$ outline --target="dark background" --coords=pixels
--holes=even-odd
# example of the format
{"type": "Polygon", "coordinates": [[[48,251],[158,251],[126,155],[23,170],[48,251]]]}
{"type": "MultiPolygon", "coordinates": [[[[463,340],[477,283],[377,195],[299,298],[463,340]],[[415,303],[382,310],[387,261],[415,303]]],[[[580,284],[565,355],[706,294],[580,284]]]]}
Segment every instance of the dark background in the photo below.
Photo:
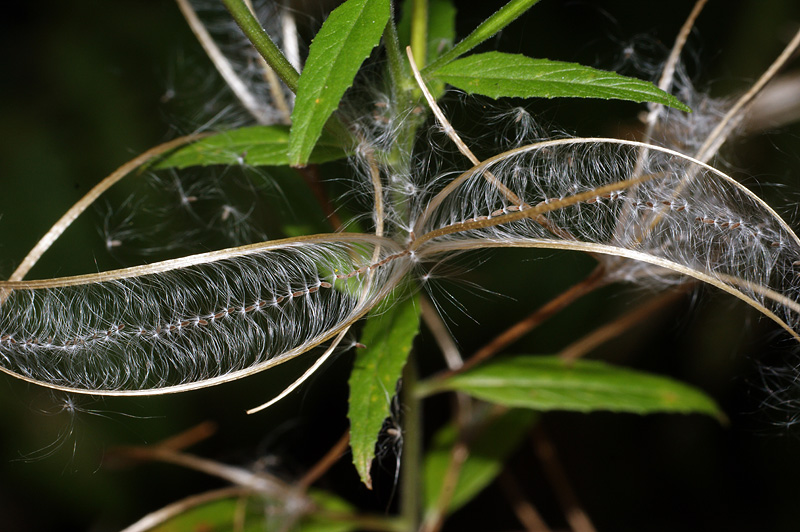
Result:
{"type": "MultiPolygon", "coordinates": [[[[737,303],[708,289],[667,310],[597,354],[638,367],[665,373],[699,386],[716,398],[730,418],[728,427],[698,416],[655,416],[548,414],[543,419],[586,510],[600,530],[796,530],[800,524],[800,441],[785,421],[795,413],[765,407],[759,367],[796,363],[771,326],[737,303]]],[[[0,76],[0,274],[8,276],[42,233],[96,182],[137,153],[195,127],[202,116],[193,109],[216,97],[216,75],[171,1],[77,1],[28,3],[7,9],[0,23],[3,56],[0,76]]],[[[221,485],[214,479],[164,464],[125,465],[113,460],[114,446],[153,443],[209,419],[219,425],[216,435],[191,450],[199,455],[238,465],[269,461],[273,470],[289,479],[299,477],[346,430],[346,381],[352,356],[343,355],[290,398],[262,414],[246,417],[244,410],[270,398],[303,367],[303,360],[242,382],[173,397],[98,401],[78,399],[83,411],[74,416],[59,412],[49,392],[0,375],[0,530],[115,530],[176,499],[221,485]]],[[[630,68],[623,51],[630,42],[670,46],[692,2],[544,1],[484,47],[611,68],[630,68]]],[[[701,87],[719,96],[743,90],[771,63],[800,21],[797,0],[711,1],[690,40],[688,70],[701,87]]],[[[591,268],[591,260],[573,254],[497,252],[463,278],[514,298],[476,292],[462,282],[444,286],[469,309],[469,316],[449,308],[453,331],[465,353],[470,353],[526,312],[563,290],[591,268]]],[[[725,156],[737,175],[777,201],[776,206],[792,218],[800,169],[797,124],[741,144],[725,156]]],[[[610,287],[574,306],[511,351],[549,354],[650,293],[610,287]]],[[[577,134],[626,134],[643,106],[614,102],[547,101],[530,104],[543,121],[577,134]]],[[[103,216],[88,212],[32,273],[31,277],[84,273],[117,266],[104,254],[97,227],[103,216]]],[[[450,530],[519,530],[499,491],[491,488],[453,518],[450,530]]],[[[346,459],[320,484],[374,511],[383,512],[389,502],[390,474],[372,494],[361,487],[346,459]]],[[[555,528],[565,525],[528,445],[511,462],[532,499],[555,528]]],[[[500,4],[459,2],[458,35],[464,35],[500,4]]],[[[438,356],[427,333],[416,342],[423,373],[439,368],[438,356]]],[[[433,400],[426,414],[431,431],[445,419],[447,401],[433,400]]],[[[459,128],[459,99],[450,99],[448,108],[459,128]]],[[[309,18],[319,20],[323,7],[312,5],[309,18]]]]}

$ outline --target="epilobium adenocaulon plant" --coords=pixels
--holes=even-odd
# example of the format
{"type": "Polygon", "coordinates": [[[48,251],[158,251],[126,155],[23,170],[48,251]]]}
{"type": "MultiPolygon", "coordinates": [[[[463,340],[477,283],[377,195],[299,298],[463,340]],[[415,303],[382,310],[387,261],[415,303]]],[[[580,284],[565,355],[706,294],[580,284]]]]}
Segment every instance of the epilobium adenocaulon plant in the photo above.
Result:
{"type": "MultiPolygon", "coordinates": [[[[619,280],[666,287],[694,280],[712,285],[749,304],[800,342],[799,238],[786,221],[749,189],[709,163],[737,127],[756,96],[798,46],[800,33],[753,89],[719,113],[711,127],[684,127],[691,110],[671,93],[680,49],[703,1],[689,19],[657,84],[573,64],[498,52],[468,53],[531,7],[537,0],[512,0],[455,45],[454,9],[448,0],[407,0],[397,21],[390,0],[348,0],[330,14],[301,62],[290,15],[282,26],[265,32],[250,6],[239,0],[223,2],[249,42],[237,63],[224,55],[187,0],[179,0],[180,8],[227,84],[258,125],[184,137],[153,149],[120,168],[63,217],[0,288],[0,365],[3,371],[26,381],[70,393],[123,396],[177,393],[241,379],[318,348],[324,350],[309,374],[334,352],[357,322],[374,311],[361,332],[359,356],[350,383],[351,443],[355,465],[368,486],[374,447],[419,326],[420,313],[441,343],[450,372],[419,383],[405,379],[411,397],[452,389],[492,403],[538,410],[607,410],[637,412],[719,412],[713,402],[696,390],[672,381],[595,363],[549,357],[519,357],[479,365],[519,336],[512,330],[465,363],[419,287],[434,282],[438,266],[456,255],[495,248],[544,248],[590,253],[599,263],[593,274],[522,327],[525,331],[591,289],[619,280]],[[117,270],[56,279],[23,280],[28,270],[78,214],[121,178],[142,166],[153,172],[173,171],[182,206],[190,211],[205,188],[183,182],[180,174],[190,167],[211,165],[244,167],[293,166],[308,180],[334,227],[329,232],[273,239],[117,270]],[[491,98],[600,98],[649,103],[643,140],[552,136],[536,128],[524,108],[504,116],[522,134],[481,160],[459,136],[437,104],[447,86],[491,98]],[[331,199],[314,177],[321,162],[350,158],[351,177],[345,197],[331,199]],[[460,153],[443,156],[425,140],[436,127],[460,153]],[[354,204],[367,205],[364,216],[348,214],[354,204]],[[281,33],[281,48],[269,36],[281,33]]],[[[460,464],[453,458],[454,478],[426,470],[432,494],[423,526],[435,531],[448,511],[460,464]]],[[[417,448],[404,479],[404,516],[416,530],[420,513],[413,496],[417,448]]],[[[246,225],[249,212],[224,201],[212,221],[246,225]]],[[[477,422],[478,412],[465,407],[462,427],[477,422]]],[[[236,229],[238,239],[261,233],[236,229]]],[[[109,236],[109,250],[121,242],[109,236]]]]}

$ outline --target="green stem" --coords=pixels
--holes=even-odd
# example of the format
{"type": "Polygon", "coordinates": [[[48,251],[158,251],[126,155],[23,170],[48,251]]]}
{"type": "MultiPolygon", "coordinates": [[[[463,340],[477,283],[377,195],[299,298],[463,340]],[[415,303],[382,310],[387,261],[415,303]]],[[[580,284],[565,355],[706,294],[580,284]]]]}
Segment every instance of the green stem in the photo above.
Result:
{"type": "Polygon", "coordinates": [[[404,434],[403,441],[403,450],[401,468],[401,513],[403,520],[408,526],[407,530],[415,530],[419,528],[421,514],[420,491],[422,486],[421,475],[421,446],[422,430],[421,405],[415,390],[418,377],[412,353],[404,368],[402,393],[403,397],[404,434]]]}
{"type": "MultiPolygon", "coordinates": [[[[300,75],[274,43],[252,13],[243,0],[221,0],[236,22],[254,47],[291,91],[296,94],[298,90],[298,82],[300,75]]],[[[326,128],[337,137],[343,140],[343,145],[355,142],[353,135],[345,125],[336,117],[332,117],[326,124],[326,128]]]]}
{"type": "Polygon", "coordinates": [[[290,63],[270,38],[259,22],[255,18],[243,0],[221,0],[239,26],[255,48],[291,91],[296,93],[299,74],[290,63]]]}
{"type": "Polygon", "coordinates": [[[426,58],[428,35],[428,21],[429,17],[428,10],[428,0],[413,0],[412,6],[411,25],[411,37],[410,42],[415,62],[420,70],[424,67],[426,62],[426,58]]]}
{"type": "Polygon", "coordinates": [[[478,26],[472,33],[421,71],[426,74],[434,72],[440,68],[494,35],[512,22],[540,0],[510,0],[508,3],[478,26]]]}
{"type": "Polygon", "coordinates": [[[388,60],[393,93],[396,101],[398,100],[400,93],[404,91],[405,80],[403,62],[403,55],[400,49],[399,39],[397,29],[394,22],[393,17],[390,17],[383,34],[383,38],[388,60]]]}

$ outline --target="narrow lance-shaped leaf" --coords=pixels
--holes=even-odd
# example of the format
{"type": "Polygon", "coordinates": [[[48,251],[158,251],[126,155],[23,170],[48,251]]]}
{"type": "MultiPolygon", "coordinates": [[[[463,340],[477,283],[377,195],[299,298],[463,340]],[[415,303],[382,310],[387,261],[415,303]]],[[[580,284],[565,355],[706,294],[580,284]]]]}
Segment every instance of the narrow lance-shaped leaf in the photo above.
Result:
{"type": "MultiPolygon", "coordinates": [[[[192,166],[225,165],[234,165],[245,164],[249,166],[281,166],[289,164],[288,152],[289,134],[289,127],[280,125],[247,127],[221,132],[174,151],[155,165],[156,169],[175,168],[180,169],[192,166]]],[[[323,131],[307,162],[312,163],[322,163],[347,157],[347,153],[343,148],[340,141],[331,134],[323,131]]]]}
{"type": "Polygon", "coordinates": [[[509,2],[488,18],[483,21],[475,30],[449,50],[441,55],[437,60],[430,63],[422,70],[424,74],[436,72],[439,68],[462,55],[499,32],[540,0],[510,0],[509,2]]]}
{"type": "Polygon", "coordinates": [[[598,361],[583,360],[567,361],[556,357],[521,355],[496,360],[437,383],[432,383],[427,391],[452,390],[464,392],[480,399],[508,406],[528,408],[541,411],[556,410],[588,412],[601,410],[645,414],[661,412],[678,413],[701,413],[722,419],[723,415],[714,401],[698,389],[672,379],[614,366],[598,361]]]}
{"type": "Polygon", "coordinates": [[[557,97],[574,97],[627,100],[637,102],[654,102],[686,111],[691,110],[676,98],[649,82],[573,63],[530,58],[523,55],[489,52],[471,56],[453,61],[435,72],[434,77],[472,94],[481,94],[492,98],[509,97],[529,98],[534,97],[552,98],[557,97]]]}
{"type": "MultiPolygon", "coordinates": [[[[471,500],[493,481],[502,469],[509,454],[513,452],[536,418],[536,414],[530,410],[512,409],[489,421],[475,438],[468,442],[469,455],[461,467],[458,480],[452,494],[448,508],[448,513],[456,510],[471,500]]],[[[426,511],[434,510],[438,501],[451,457],[452,450],[457,438],[457,427],[452,423],[441,429],[433,438],[432,447],[425,457],[423,468],[425,507],[426,511]]]]}
{"type": "Polygon", "coordinates": [[[361,479],[367,486],[371,487],[370,469],[375,453],[375,446],[384,420],[391,415],[392,400],[399,379],[411,349],[413,340],[419,331],[419,306],[415,297],[400,301],[391,301],[381,306],[382,310],[369,318],[363,332],[361,341],[366,347],[358,350],[350,380],[349,417],[351,434],[350,441],[354,463],[361,479]]]}
{"type": "Polygon", "coordinates": [[[378,44],[390,14],[390,0],[348,0],[332,12],[312,42],[306,64],[298,82],[297,96],[292,116],[292,125],[289,142],[289,160],[292,165],[306,164],[326,122],[337,107],[347,88],[351,86],[358,70],[373,48],[378,44]]]}

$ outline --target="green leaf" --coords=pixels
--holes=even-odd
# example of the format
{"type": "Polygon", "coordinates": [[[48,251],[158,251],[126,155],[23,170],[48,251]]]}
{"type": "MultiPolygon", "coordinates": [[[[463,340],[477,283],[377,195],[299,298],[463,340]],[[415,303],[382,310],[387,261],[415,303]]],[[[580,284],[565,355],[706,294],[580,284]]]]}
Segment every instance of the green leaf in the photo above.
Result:
{"type": "Polygon", "coordinates": [[[298,82],[298,90],[292,117],[292,124],[289,142],[289,160],[292,165],[306,164],[327,120],[336,109],[347,88],[351,86],[358,70],[371,51],[379,42],[390,15],[390,0],[348,0],[332,12],[312,42],[306,64],[298,82]]]}
{"type": "MultiPolygon", "coordinates": [[[[468,502],[493,481],[502,469],[506,458],[517,446],[536,418],[536,414],[530,410],[512,409],[490,420],[475,438],[469,442],[469,456],[463,464],[448,507],[449,512],[453,512],[468,502]]],[[[424,460],[425,509],[429,512],[435,508],[443,486],[443,481],[450,462],[452,449],[457,437],[457,427],[452,423],[442,428],[434,437],[431,447],[424,460]]]]}
{"type": "Polygon", "coordinates": [[[286,512],[286,501],[265,498],[256,494],[237,497],[228,497],[210,501],[188,509],[154,528],[151,532],[195,532],[200,530],[219,532],[258,532],[285,529],[291,526],[291,531],[304,532],[347,532],[359,528],[356,522],[348,522],[345,517],[352,512],[352,508],[348,503],[332,494],[318,490],[313,490],[308,493],[320,511],[302,516],[296,524],[297,517],[286,512]],[[334,520],[325,517],[325,512],[335,513],[338,517],[334,520]]]}
{"type": "Polygon", "coordinates": [[[413,340],[419,331],[419,305],[415,297],[399,301],[390,301],[368,319],[363,331],[361,341],[366,347],[358,350],[352,373],[349,380],[350,392],[348,417],[350,421],[350,444],[352,449],[353,461],[362,481],[371,488],[370,468],[375,455],[375,447],[383,422],[391,413],[391,405],[397,383],[412,347],[413,340]]]}
{"type": "Polygon", "coordinates": [[[540,0],[510,0],[509,2],[488,18],[483,21],[474,31],[448,51],[440,55],[437,60],[430,63],[422,70],[422,74],[428,74],[436,71],[446,64],[462,55],[482,42],[490,38],[519,17],[527,10],[540,0]]]}
{"type": "Polygon", "coordinates": [[[723,415],[714,401],[698,389],[672,379],[614,366],[598,361],[581,360],[569,361],[550,356],[519,355],[494,361],[439,382],[420,383],[417,390],[422,394],[445,390],[461,391],[484,400],[508,406],[528,408],[542,411],[561,410],[588,412],[601,410],[647,414],[659,412],[676,413],[700,413],[723,419],[723,415]]]}
{"type": "MultiPolygon", "coordinates": [[[[252,166],[280,166],[289,164],[288,154],[289,126],[273,125],[248,127],[226,131],[207,137],[177,150],[158,162],[154,167],[158,169],[171,168],[185,168],[191,166],[205,166],[219,164],[229,165],[246,164],[252,166]]],[[[341,146],[341,142],[328,133],[324,132],[307,161],[311,163],[321,163],[343,158],[348,155],[341,146]]]]}
{"type": "Polygon", "coordinates": [[[686,111],[691,110],[675,97],[659,89],[649,82],[572,63],[530,58],[522,55],[495,52],[474,55],[451,62],[437,71],[435,77],[471,94],[476,93],[494,98],[505,97],[542,97],[546,98],[563,97],[575,97],[628,100],[636,102],[654,102],[686,111]]]}

